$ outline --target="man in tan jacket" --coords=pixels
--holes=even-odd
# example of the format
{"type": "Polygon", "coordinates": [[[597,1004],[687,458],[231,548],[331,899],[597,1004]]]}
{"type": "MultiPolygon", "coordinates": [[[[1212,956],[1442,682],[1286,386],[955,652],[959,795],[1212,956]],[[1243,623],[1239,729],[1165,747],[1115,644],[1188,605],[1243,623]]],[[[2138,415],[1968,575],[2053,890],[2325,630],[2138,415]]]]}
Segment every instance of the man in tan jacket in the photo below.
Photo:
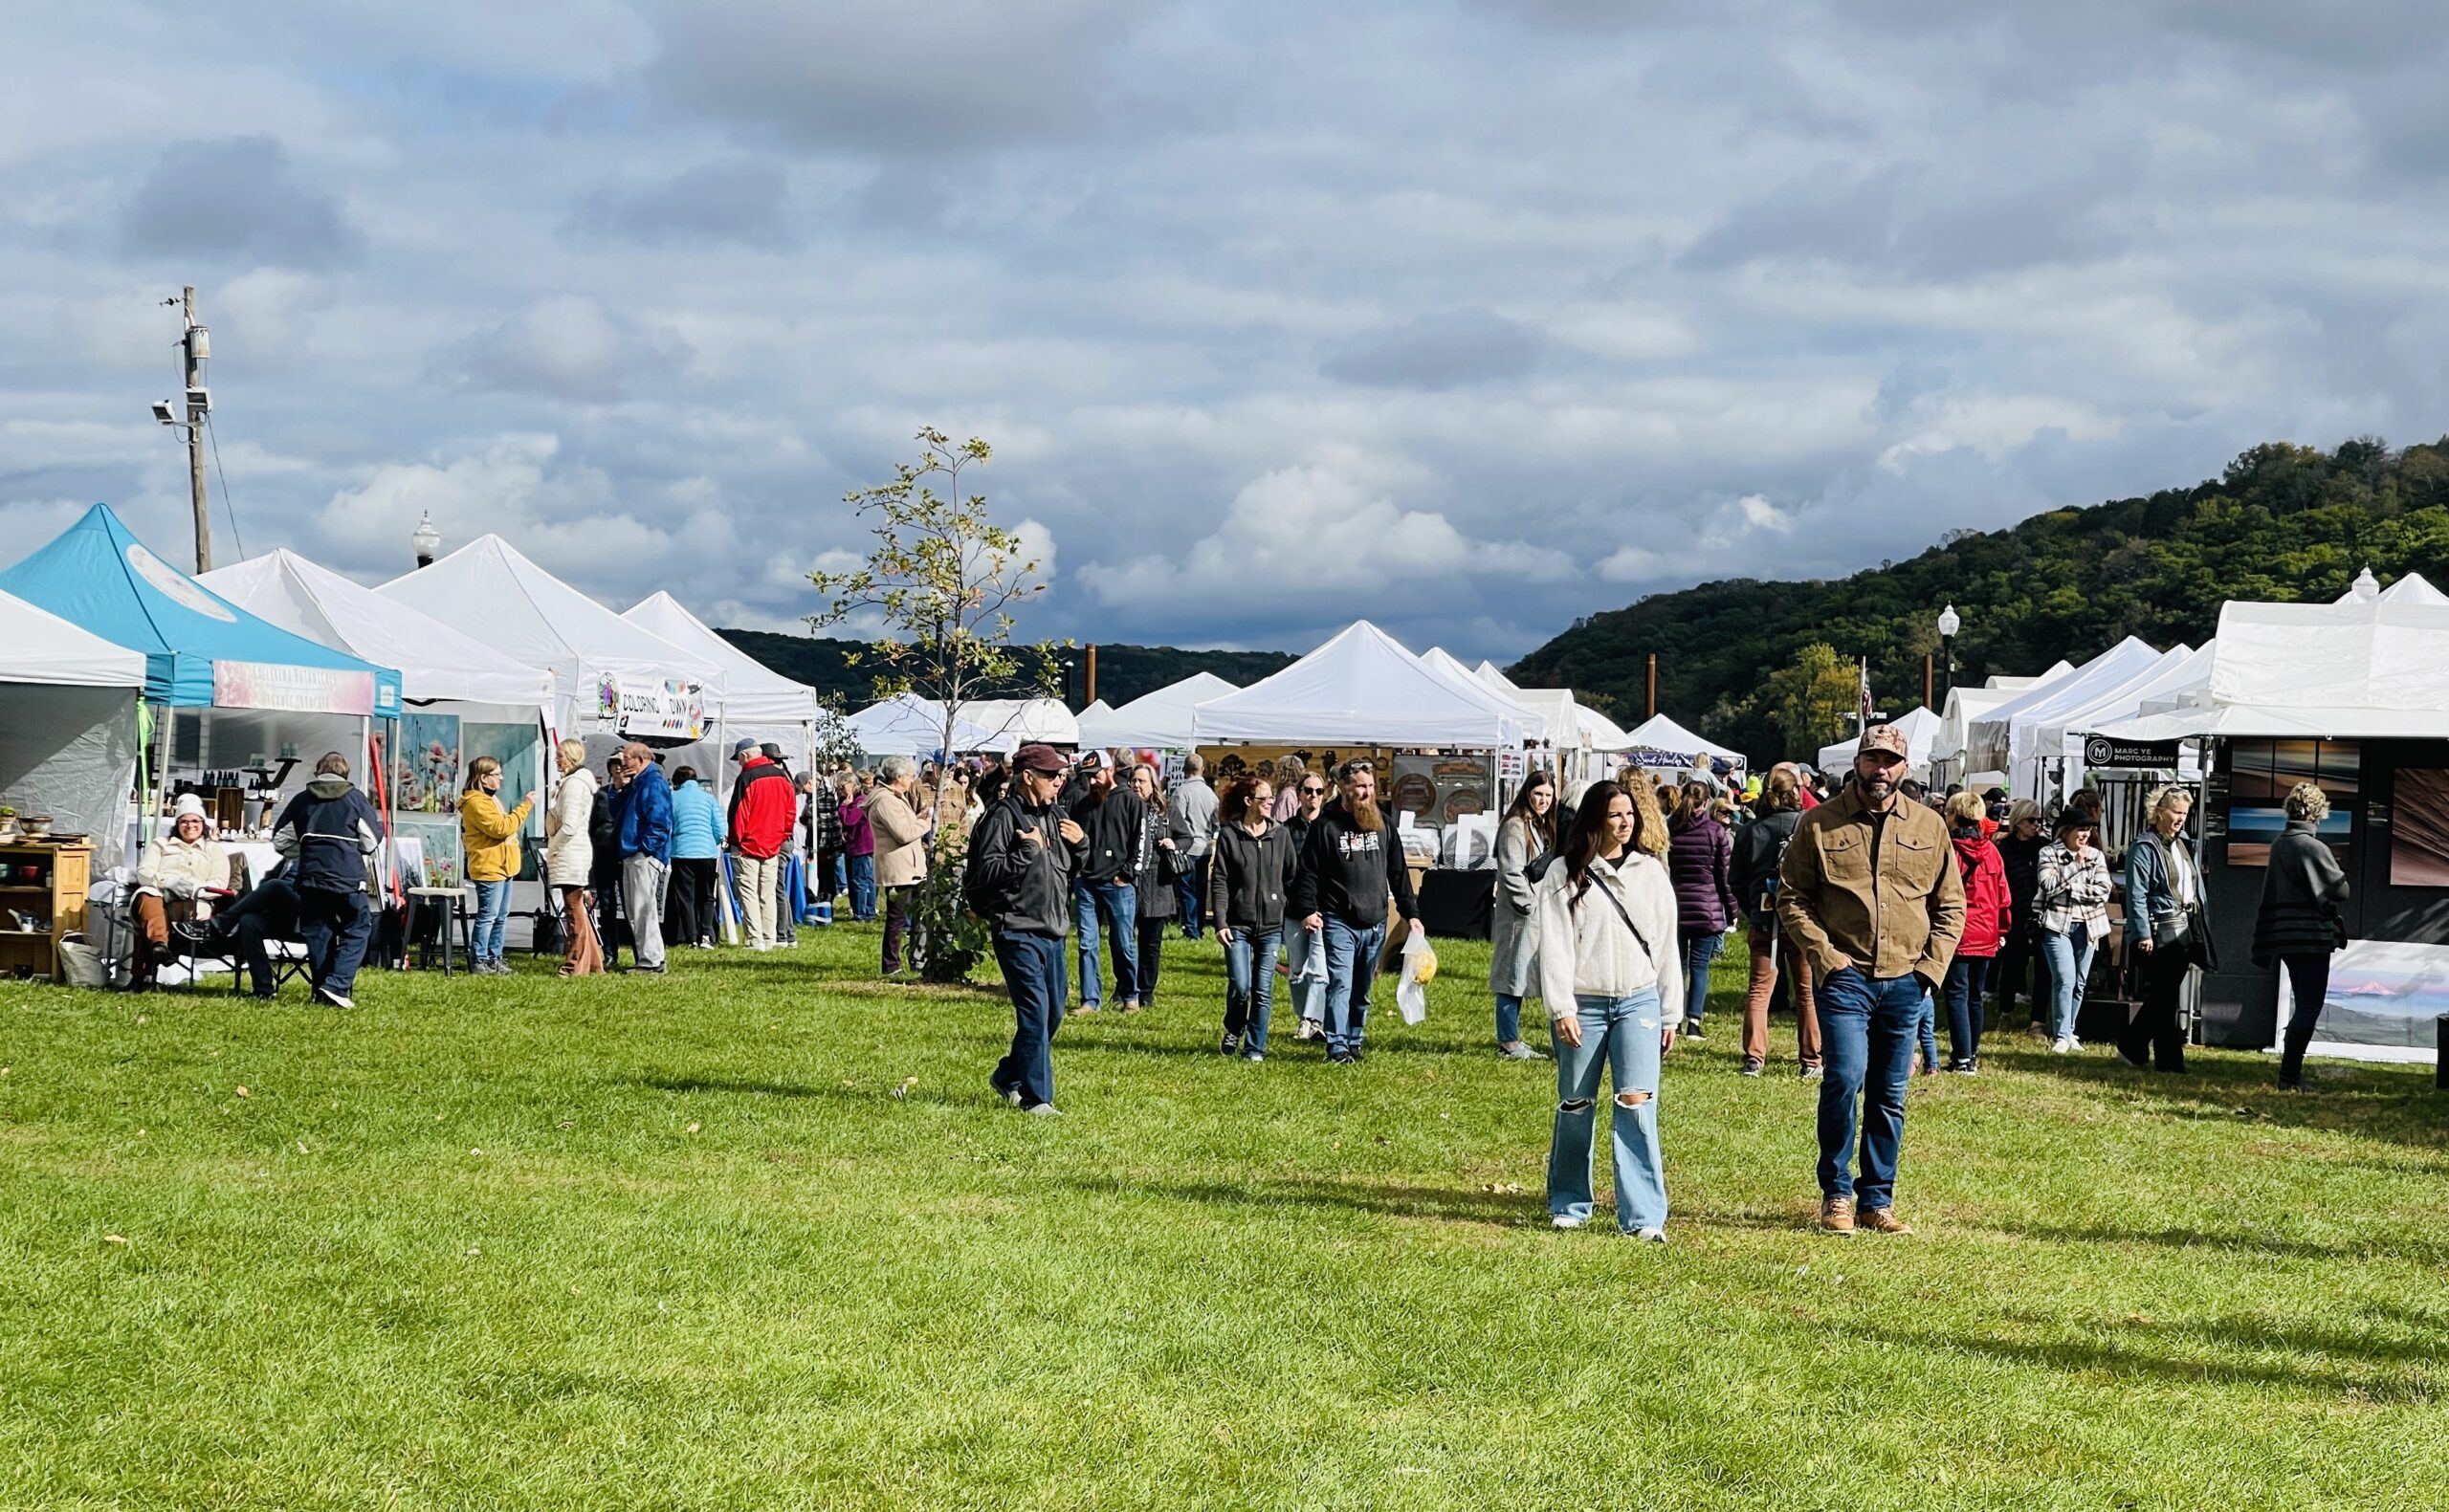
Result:
{"type": "Polygon", "coordinates": [[[1848,1236],[1860,1225],[1886,1235],[1911,1232],[1891,1211],[1908,1087],[1923,1003],[1943,981],[1962,933],[1965,912],[1962,885],[1945,822],[1927,806],[1900,800],[1898,789],[1908,765],[1906,738],[1893,725],[1866,729],[1856,753],[1852,784],[1803,817],[1781,861],[1777,908],[1779,923],[1815,979],[1824,1063],[1818,1119],[1823,1228],[1848,1236]],[[1851,1173],[1860,1097],[1861,1181],[1851,1173]]]}
{"type": "MultiPolygon", "coordinates": [[[[896,975],[903,967],[903,941],[911,932],[917,887],[927,873],[928,824],[916,811],[912,801],[916,771],[916,763],[907,756],[893,756],[881,762],[882,785],[870,797],[865,809],[874,835],[874,861],[877,883],[884,896],[884,924],[881,969],[886,976],[896,975]]],[[[924,939],[913,940],[912,965],[924,949],[924,939]]]]}

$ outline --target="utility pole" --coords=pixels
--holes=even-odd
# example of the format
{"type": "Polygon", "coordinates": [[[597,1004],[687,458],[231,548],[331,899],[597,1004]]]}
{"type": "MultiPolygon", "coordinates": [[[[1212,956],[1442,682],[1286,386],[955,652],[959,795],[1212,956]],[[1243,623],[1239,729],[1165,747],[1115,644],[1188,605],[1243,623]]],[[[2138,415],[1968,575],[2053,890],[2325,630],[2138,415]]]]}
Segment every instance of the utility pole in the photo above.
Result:
{"type": "Polygon", "coordinates": [[[1657,654],[1652,652],[1647,654],[1645,688],[1645,721],[1657,715],[1657,654]]]}
{"type": "Polygon", "coordinates": [[[1083,699],[1084,707],[1095,703],[1097,696],[1097,646],[1093,642],[1085,646],[1085,684],[1083,699]]]}
{"type": "Polygon", "coordinates": [[[200,575],[212,569],[205,464],[205,438],[203,430],[210,405],[209,393],[204,381],[205,362],[210,357],[209,330],[196,319],[194,288],[190,285],[183,291],[184,328],[182,345],[185,386],[185,411],[195,538],[196,571],[200,575]]]}

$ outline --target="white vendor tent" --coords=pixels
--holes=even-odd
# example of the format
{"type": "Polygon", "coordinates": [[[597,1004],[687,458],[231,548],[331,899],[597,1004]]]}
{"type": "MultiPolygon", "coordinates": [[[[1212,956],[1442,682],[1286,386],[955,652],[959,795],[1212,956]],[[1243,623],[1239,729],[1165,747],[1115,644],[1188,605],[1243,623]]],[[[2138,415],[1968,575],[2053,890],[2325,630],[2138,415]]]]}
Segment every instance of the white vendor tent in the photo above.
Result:
{"type": "Polygon", "coordinates": [[[1561,751],[1582,751],[1607,754],[1620,753],[1632,747],[1631,737],[1600,712],[1583,706],[1569,689],[1521,689],[1491,664],[1484,661],[1471,674],[1483,684],[1511,699],[1543,723],[1547,743],[1561,751]]]}
{"type": "Polygon", "coordinates": [[[2410,594],[2394,601],[2384,597],[2322,604],[2233,602],[2223,606],[2207,678],[2194,703],[2106,726],[2096,733],[2126,740],[2160,740],[2197,736],[2303,736],[2336,738],[2449,738],[2449,607],[2410,594]]]}
{"type": "MultiPolygon", "coordinates": [[[[862,753],[871,756],[932,756],[942,748],[945,732],[943,705],[905,692],[873,705],[847,718],[849,732],[862,753]]],[[[975,723],[966,716],[972,705],[964,705],[964,713],[953,723],[953,754],[979,752],[1013,753],[1022,742],[1010,733],[975,723]]]]}
{"type": "Polygon", "coordinates": [[[1966,756],[1971,770],[2007,773],[2010,791],[2016,798],[2040,798],[2042,784],[2035,734],[2043,719],[2079,708],[2138,677],[2162,660],[2163,653],[2138,638],[2129,637],[2064,676],[2035,686],[1976,718],[1969,727],[1966,756]]]}
{"type": "MultiPolygon", "coordinates": [[[[1523,714],[1523,741],[1533,746],[1559,742],[1560,725],[1555,721],[1561,707],[1555,698],[1543,698],[1535,702],[1519,690],[1493,690],[1469,668],[1440,647],[1433,646],[1420,656],[1421,661],[1440,680],[1476,694],[1495,690],[1501,698],[1516,707],[1523,714]]],[[[1570,693],[1564,693],[1564,703],[1570,703],[1570,693]]]]}
{"type": "Polygon", "coordinates": [[[1656,714],[1627,734],[1635,763],[1647,767],[1691,767],[1694,756],[1705,753],[1732,769],[1741,769],[1747,760],[1741,754],[1700,737],[1664,713],[1656,714]]]}
{"type": "Polygon", "coordinates": [[[1453,680],[1429,667],[1375,625],[1359,620],[1296,663],[1247,688],[1202,703],[1195,711],[1194,733],[1199,745],[1236,743],[1289,745],[1360,745],[1393,748],[1500,749],[1521,745],[1531,716],[1515,703],[1473,679],[1453,680]]]}
{"type": "Polygon", "coordinates": [[[1102,713],[1096,704],[1081,714],[1076,724],[1080,746],[1113,749],[1191,750],[1194,742],[1194,712],[1197,704],[1239,690],[1234,684],[1214,674],[1202,671],[1102,713]]]}
{"type": "Polygon", "coordinates": [[[389,598],[283,548],[200,576],[197,580],[226,600],[268,622],[324,646],[401,670],[404,700],[416,703],[449,700],[518,708],[533,713],[550,704],[553,677],[540,665],[528,666],[410,605],[389,598]]]}
{"type": "MultiPolygon", "coordinates": [[[[1943,720],[1926,706],[1921,706],[1891,721],[1907,737],[1908,767],[1918,772],[1927,770],[1942,730],[1943,720]]],[[[1823,747],[1819,753],[1817,765],[1822,772],[1842,773],[1851,768],[1859,744],[1858,736],[1823,747]]]]}
{"type": "Polygon", "coordinates": [[[146,681],[147,662],[144,653],[110,643],[40,607],[0,592],[0,800],[25,816],[50,816],[57,832],[91,835],[102,866],[115,865],[122,843],[140,752],[139,701],[146,681]]]}
{"type": "Polygon", "coordinates": [[[626,611],[622,618],[723,668],[722,732],[727,743],[743,737],[781,746],[798,770],[806,770],[818,725],[827,715],[817,690],[773,670],[723,638],[665,591],[659,591],[626,611]]]}
{"type": "Polygon", "coordinates": [[[554,726],[561,735],[629,736],[676,744],[715,737],[725,690],[726,669],[706,656],[665,640],[558,580],[497,537],[487,534],[432,564],[383,584],[377,592],[460,629],[511,661],[541,667],[552,672],[554,726]]]}
{"type": "Polygon", "coordinates": [[[2349,591],[2335,602],[2342,604],[2362,602],[2412,603],[2437,605],[2449,604],[2449,595],[2443,594],[2419,574],[2408,573],[2384,590],[2368,567],[2361,571],[2349,591]]]}
{"type": "Polygon", "coordinates": [[[1027,699],[979,699],[963,703],[960,717],[984,729],[1009,735],[1017,744],[1039,743],[1061,747],[1077,747],[1082,743],[1077,718],[1063,701],[1048,696],[1027,699]]]}

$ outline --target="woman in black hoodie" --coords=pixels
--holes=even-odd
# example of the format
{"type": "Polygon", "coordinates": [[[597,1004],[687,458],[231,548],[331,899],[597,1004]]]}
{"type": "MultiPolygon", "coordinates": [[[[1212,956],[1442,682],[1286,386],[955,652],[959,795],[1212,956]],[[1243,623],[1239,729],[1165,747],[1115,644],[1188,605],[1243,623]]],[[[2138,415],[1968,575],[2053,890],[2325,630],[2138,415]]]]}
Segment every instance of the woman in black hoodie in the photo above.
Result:
{"type": "Polygon", "coordinates": [[[2005,866],[2013,923],[1997,956],[1997,1011],[1994,1022],[2006,1029],[2019,1022],[2013,1015],[2016,997],[2020,992],[2028,1001],[2028,1021],[2038,1027],[2043,1012],[2043,997],[2033,990],[2033,966],[2041,955],[2036,903],[2039,885],[2039,857],[2049,842],[2039,804],[2031,800],[2019,800],[2011,807],[2005,825],[1994,841],[2005,866]]]}
{"type": "Polygon", "coordinates": [[[2346,944],[2346,929],[2338,908],[2350,896],[2350,885],[2335,855],[2317,831],[2330,808],[2327,796],[2315,783],[2298,783],[2284,800],[2285,830],[2271,849],[2254,932],[2252,957],[2256,964],[2284,972],[2292,992],[2291,1016],[2285,1029],[2279,1085],[2284,1089],[2304,1091],[2303,1062],[2327,997],[2332,953],[2346,944]]]}
{"type": "Polygon", "coordinates": [[[1272,784],[1264,777],[1247,777],[1227,787],[1215,841],[1211,888],[1227,972],[1228,987],[1221,1052],[1256,1063],[1264,1061],[1270,1018],[1275,963],[1286,923],[1287,904],[1298,857],[1289,830],[1271,820],[1272,784]]]}

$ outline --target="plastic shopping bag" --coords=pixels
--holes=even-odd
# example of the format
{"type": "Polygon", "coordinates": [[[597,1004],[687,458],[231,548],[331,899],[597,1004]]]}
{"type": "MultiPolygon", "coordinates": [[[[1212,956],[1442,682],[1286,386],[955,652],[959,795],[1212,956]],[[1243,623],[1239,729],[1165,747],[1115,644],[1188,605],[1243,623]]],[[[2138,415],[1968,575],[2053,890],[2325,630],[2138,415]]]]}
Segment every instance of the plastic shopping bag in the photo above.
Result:
{"type": "Polygon", "coordinates": [[[1423,932],[1409,932],[1402,947],[1400,962],[1401,973],[1397,990],[1397,1002],[1403,1021],[1409,1026],[1424,1021],[1426,1010],[1426,984],[1435,975],[1437,967],[1436,957],[1423,932]]]}

